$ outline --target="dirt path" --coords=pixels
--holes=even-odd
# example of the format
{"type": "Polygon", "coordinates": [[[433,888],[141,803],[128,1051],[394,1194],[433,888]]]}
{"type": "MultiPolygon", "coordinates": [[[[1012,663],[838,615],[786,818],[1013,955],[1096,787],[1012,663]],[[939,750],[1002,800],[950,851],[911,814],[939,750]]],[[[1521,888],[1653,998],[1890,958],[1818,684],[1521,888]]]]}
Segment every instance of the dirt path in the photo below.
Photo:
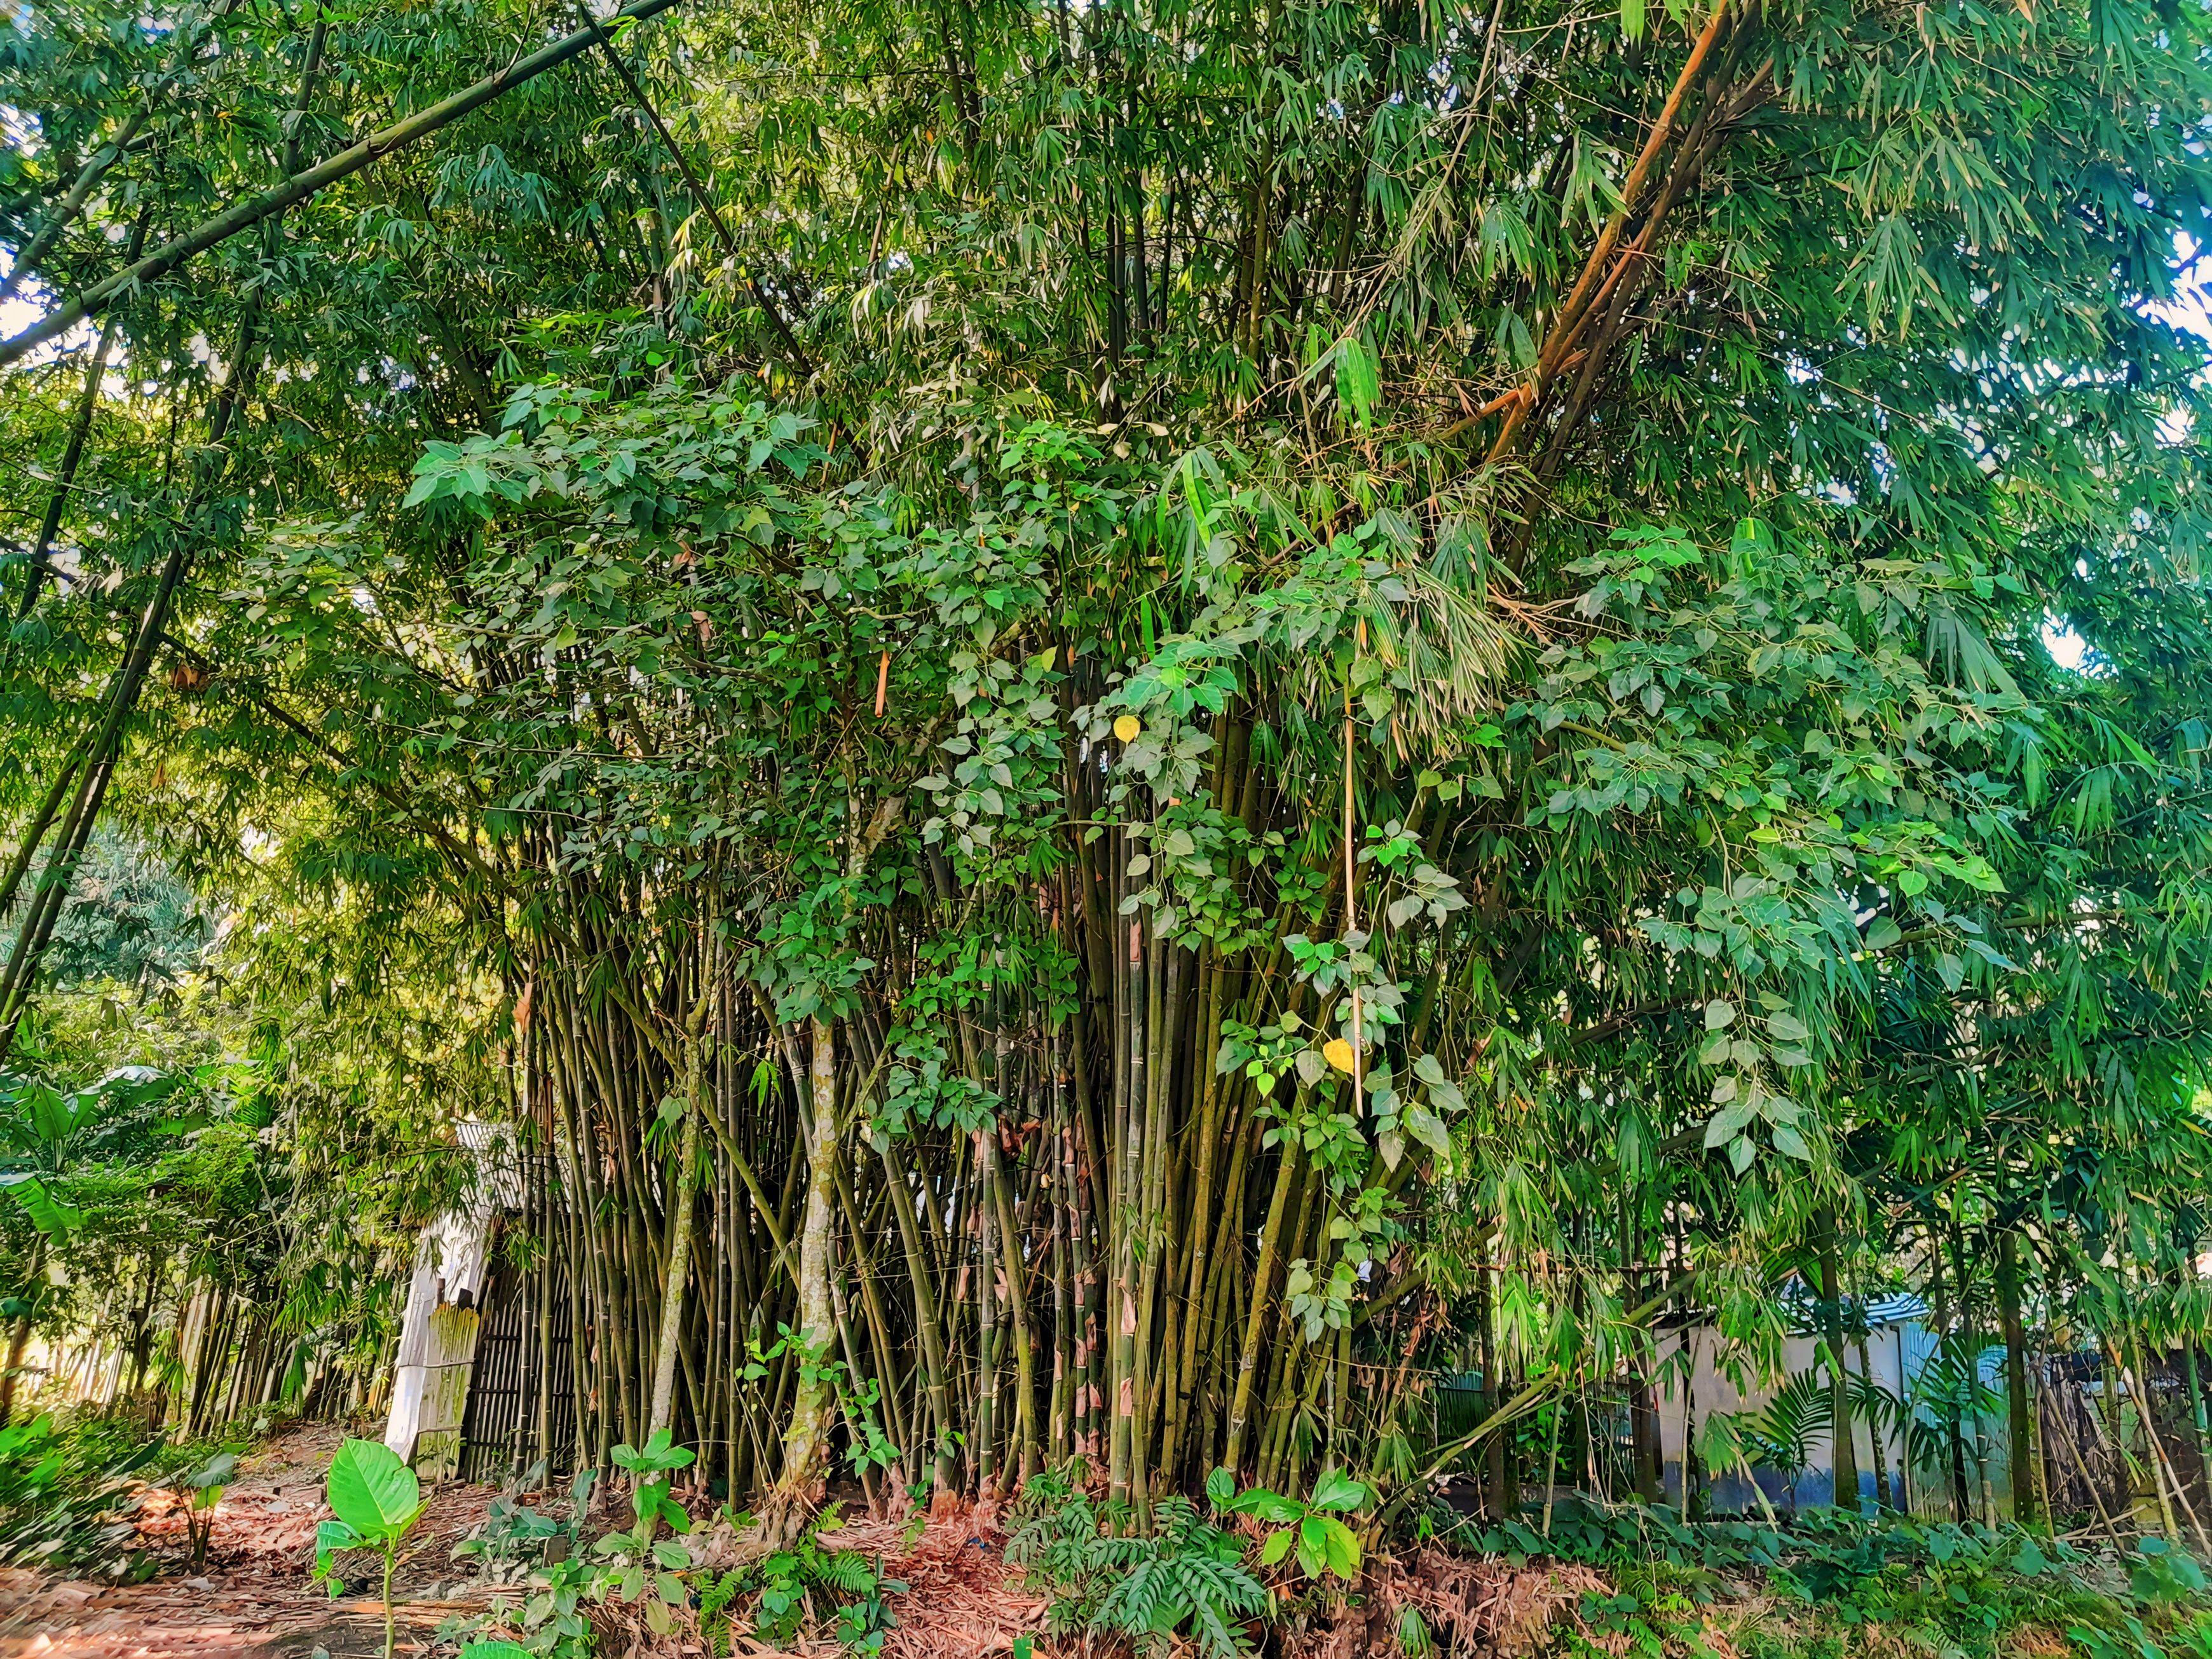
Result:
{"type": "MultiPolygon", "coordinates": [[[[315,1525],[330,1514],[321,1498],[324,1472],[344,1436],[337,1425],[305,1425],[246,1455],[216,1513],[206,1568],[193,1576],[185,1559],[182,1521],[154,1493],[139,1519],[140,1536],[165,1560],[162,1575],[143,1584],[120,1585],[63,1580],[27,1571],[0,1570],[0,1659],[306,1659],[319,1644],[337,1659],[360,1659],[381,1651],[381,1607],[351,1595],[336,1604],[309,1582],[315,1525]]],[[[463,1576],[448,1557],[452,1543],[483,1516],[493,1492],[489,1488],[453,1484],[437,1488],[395,1578],[395,1601],[404,1594],[399,1651],[428,1652],[429,1635],[450,1614],[483,1610],[481,1601],[445,1600],[445,1591],[463,1576]]]]}
{"type": "MultiPolygon", "coordinates": [[[[189,1569],[181,1516],[168,1509],[166,1494],[150,1494],[137,1522],[142,1540],[164,1561],[160,1577],[135,1586],[72,1581],[26,1571],[0,1570],[0,1659],[307,1659],[320,1646],[335,1659],[368,1659],[382,1651],[381,1605],[357,1592],[370,1589],[366,1557],[357,1557],[347,1598],[335,1603],[309,1582],[315,1525],[330,1513],[321,1499],[325,1471],[344,1436],[337,1425],[304,1425],[247,1455],[216,1510],[206,1568],[197,1575],[189,1569]]],[[[925,1527],[860,1520],[825,1536],[825,1542],[881,1556],[888,1574],[909,1586],[892,1604],[899,1623],[884,1648],[887,1659],[934,1659],[1010,1654],[1018,1636],[1041,1631],[1045,1607],[1003,1563],[996,1509],[957,1505],[925,1527]]],[[[395,1577],[399,1653],[427,1654],[447,1619],[485,1611],[483,1592],[451,1559],[451,1546],[485,1516],[495,1489],[454,1483],[437,1488],[395,1577]]],[[[740,1638],[737,1651],[761,1650],[740,1638]]]]}

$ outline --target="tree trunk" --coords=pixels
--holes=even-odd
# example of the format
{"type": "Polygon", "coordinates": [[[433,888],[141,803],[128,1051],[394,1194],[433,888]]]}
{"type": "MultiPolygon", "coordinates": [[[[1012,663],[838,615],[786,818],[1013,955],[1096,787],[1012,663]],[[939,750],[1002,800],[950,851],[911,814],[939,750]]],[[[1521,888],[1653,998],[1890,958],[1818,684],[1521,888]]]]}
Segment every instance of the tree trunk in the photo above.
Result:
{"type": "Polygon", "coordinates": [[[791,1363],[798,1367],[790,1419],[783,1440],[783,1467],[764,1508],[763,1536],[775,1547],[797,1540],[817,1505],[827,1449],[830,1390],[823,1370],[836,1332],[830,1282],[830,1243],[836,1200],[833,1162],[838,1151],[834,1023],[818,1015],[813,1019],[806,1149],[809,1168],[798,1262],[799,1318],[791,1363]]]}
{"type": "Polygon", "coordinates": [[[46,1245],[46,1236],[41,1232],[34,1243],[28,1266],[25,1311],[18,1319],[9,1347],[4,1371],[0,1371],[0,1430],[8,1427],[11,1421],[20,1370],[32,1332],[33,1315],[37,1303],[40,1277],[43,1270],[46,1245]]]}
{"type": "Polygon", "coordinates": [[[1848,1375],[1844,1361],[1842,1306],[1835,1233],[1832,1218],[1821,1222],[1818,1261],[1822,1322],[1831,1380],[1832,1502],[1856,1515],[1859,1508],[1860,1489],[1856,1455],[1854,1416],[1850,1406],[1848,1375]]]}
{"type": "Polygon", "coordinates": [[[680,1342],[691,1238],[699,1126],[710,1105],[704,1097],[703,1029],[709,999],[702,995],[694,1011],[686,1032],[684,1106],[670,1221],[653,1389],[647,1426],[647,1437],[672,1429],[674,1378],[680,1342]]]}
{"type": "MultiPolygon", "coordinates": [[[[1879,1419],[1869,1417],[1869,1434],[1874,1462],[1875,1495],[1879,1508],[1887,1510],[1903,1507],[1895,1501],[1891,1484],[1882,1425],[1879,1419]]],[[[1856,1339],[1860,1372],[1870,1395],[1875,1384],[1869,1344],[1865,1337],[1862,1335],[1856,1339]]]]}
{"type": "Polygon", "coordinates": [[[2021,1312],[2016,1233],[2008,1229],[1999,1232],[1996,1275],[1999,1316],[2004,1346],[2009,1443],[2009,1478],[2013,1519],[2021,1525],[2032,1525],[2037,1516],[2034,1450],[2030,1426],[2030,1402],[2027,1372],[2026,1346],[2021,1312]]]}

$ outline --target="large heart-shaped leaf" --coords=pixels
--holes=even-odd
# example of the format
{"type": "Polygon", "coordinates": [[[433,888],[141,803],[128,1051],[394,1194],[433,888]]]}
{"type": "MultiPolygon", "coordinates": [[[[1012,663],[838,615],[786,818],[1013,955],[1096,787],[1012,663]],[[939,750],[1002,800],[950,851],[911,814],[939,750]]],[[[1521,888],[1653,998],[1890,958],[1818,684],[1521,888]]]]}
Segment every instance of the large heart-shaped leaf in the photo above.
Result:
{"type": "Polygon", "coordinates": [[[186,1485],[193,1490],[201,1490],[221,1486],[228,1480],[236,1469],[238,1459],[234,1454],[222,1453],[212,1459],[201,1468],[187,1477],[186,1485]]]}
{"type": "Polygon", "coordinates": [[[332,1462],[327,1485],[328,1500],[334,1513],[365,1539],[380,1543],[403,1535],[423,1508],[419,1483],[412,1469],[382,1443],[348,1439],[332,1462]]]}

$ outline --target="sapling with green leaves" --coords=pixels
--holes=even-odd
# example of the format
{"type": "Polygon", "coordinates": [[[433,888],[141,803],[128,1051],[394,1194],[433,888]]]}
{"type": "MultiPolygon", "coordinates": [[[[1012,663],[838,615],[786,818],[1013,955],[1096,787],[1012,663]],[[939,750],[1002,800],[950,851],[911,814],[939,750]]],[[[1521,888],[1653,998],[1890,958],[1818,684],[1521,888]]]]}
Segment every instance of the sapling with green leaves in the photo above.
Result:
{"type": "Polygon", "coordinates": [[[610,1452],[614,1462],[632,1474],[635,1524],[629,1530],[611,1532],[593,1541],[590,1551],[605,1563],[601,1594],[615,1594],[626,1601],[643,1601],[647,1625],[656,1635],[665,1635],[674,1624],[670,1609],[687,1603],[690,1591],[677,1574],[693,1565],[690,1550],[672,1539],[656,1539],[659,1524],[666,1521],[671,1532],[681,1536],[692,1531],[691,1517],[669,1491],[671,1473],[695,1462],[691,1449],[672,1446],[665,1429],[653,1431],[642,1449],[618,1444],[610,1452]],[[648,1587],[655,1593],[653,1600],[644,1600],[648,1587]]]}
{"type": "Polygon", "coordinates": [[[1365,1506],[1370,1497],[1369,1487],[1332,1466],[1317,1477],[1309,1498],[1303,1502],[1261,1486],[1237,1492],[1233,1474],[1225,1468],[1217,1468],[1207,1479],[1206,1493],[1217,1511],[1249,1515],[1279,1528],[1268,1535],[1261,1547],[1261,1565],[1273,1568],[1293,1552],[1307,1578],[1318,1579],[1327,1572],[1348,1583],[1358,1577],[1364,1553],[1358,1535],[1343,1518],[1365,1506]]]}
{"type": "Polygon", "coordinates": [[[382,1557],[381,1598],[384,1615],[386,1659],[392,1659],[394,1650],[394,1619],[391,1586],[399,1548],[427,1508],[414,1470],[382,1443],[348,1439],[334,1458],[327,1478],[326,1496],[334,1516],[318,1524],[313,1582],[326,1584],[333,1599],[343,1593],[344,1584],[332,1571],[334,1556],[349,1551],[374,1549],[382,1557]]]}
{"type": "Polygon", "coordinates": [[[182,1504],[193,1571],[198,1572],[204,1565],[215,1515],[228,1482],[237,1466],[236,1455],[225,1452],[186,1472],[182,1472],[173,1480],[172,1488],[182,1504]]]}

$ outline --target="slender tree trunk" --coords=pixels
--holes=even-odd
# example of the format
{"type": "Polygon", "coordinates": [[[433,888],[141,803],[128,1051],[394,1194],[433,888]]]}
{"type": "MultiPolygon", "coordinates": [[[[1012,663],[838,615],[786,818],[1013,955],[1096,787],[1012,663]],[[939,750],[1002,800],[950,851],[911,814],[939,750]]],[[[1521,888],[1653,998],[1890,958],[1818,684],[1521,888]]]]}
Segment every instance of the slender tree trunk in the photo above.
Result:
{"type": "Polygon", "coordinates": [[[9,1342],[4,1371],[0,1371],[0,1430],[10,1425],[21,1369],[32,1332],[40,1276],[43,1272],[47,1240],[42,1232],[35,1239],[29,1260],[25,1311],[18,1318],[9,1342]]]}
{"type": "Polygon", "coordinates": [[[886,1144],[879,1156],[891,1188],[891,1206],[897,1220],[908,1267],[921,1348],[925,1390],[934,1425],[932,1458],[933,1496],[953,1492],[957,1484],[957,1464],[947,1431],[953,1419],[946,1377],[946,1362],[943,1329],[915,1211],[915,1200],[892,1147],[886,1144]]]}
{"type": "Polygon", "coordinates": [[[684,1112],[668,1232],[653,1381],[647,1426],[647,1437],[672,1428],[673,1385],[682,1332],[685,1289],[689,1273],[700,1123],[711,1106],[706,1097],[703,1029],[710,1000],[702,994],[686,1026],[684,1056],[686,1070],[684,1112]]]}
{"type": "MultiPolygon", "coordinates": [[[[1899,1507],[1893,1499],[1882,1425],[1879,1420],[1869,1418],[1869,1426],[1876,1503],[1881,1509],[1887,1510],[1899,1507]]],[[[1868,1340],[1863,1335],[1856,1339],[1860,1372],[1870,1395],[1875,1384],[1868,1340]]]]}
{"type": "Polygon", "coordinates": [[[830,1283],[830,1245],[836,1200],[833,1162],[838,1152],[835,1024],[818,1014],[813,1020],[806,1151],[809,1167],[805,1205],[799,1243],[797,1352],[788,1357],[798,1373],[789,1422],[783,1438],[783,1466],[764,1510],[764,1535],[781,1546],[796,1539],[817,1506],[828,1445],[829,1389],[822,1370],[836,1334],[830,1283]]]}
{"type": "Polygon", "coordinates": [[[1860,1490],[1855,1440],[1855,1420],[1851,1407],[1843,1332],[1842,1297],[1838,1263],[1836,1236],[1832,1217],[1826,1217],[1820,1225],[1818,1261],[1822,1322],[1830,1376],[1832,1484],[1832,1502],[1854,1515],[1859,1510],[1860,1490]]]}
{"type": "Polygon", "coordinates": [[[2008,1227],[1998,1234],[1996,1279],[2000,1322],[2004,1345],[2009,1443],[2009,1480],[2013,1520],[2021,1525],[2031,1525],[2038,1519],[2033,1447],[2030,1422],[2031,1404],[2027,1371],[2026,1340],[2022,1319],[2016,1232],[2008,1227]]]}

